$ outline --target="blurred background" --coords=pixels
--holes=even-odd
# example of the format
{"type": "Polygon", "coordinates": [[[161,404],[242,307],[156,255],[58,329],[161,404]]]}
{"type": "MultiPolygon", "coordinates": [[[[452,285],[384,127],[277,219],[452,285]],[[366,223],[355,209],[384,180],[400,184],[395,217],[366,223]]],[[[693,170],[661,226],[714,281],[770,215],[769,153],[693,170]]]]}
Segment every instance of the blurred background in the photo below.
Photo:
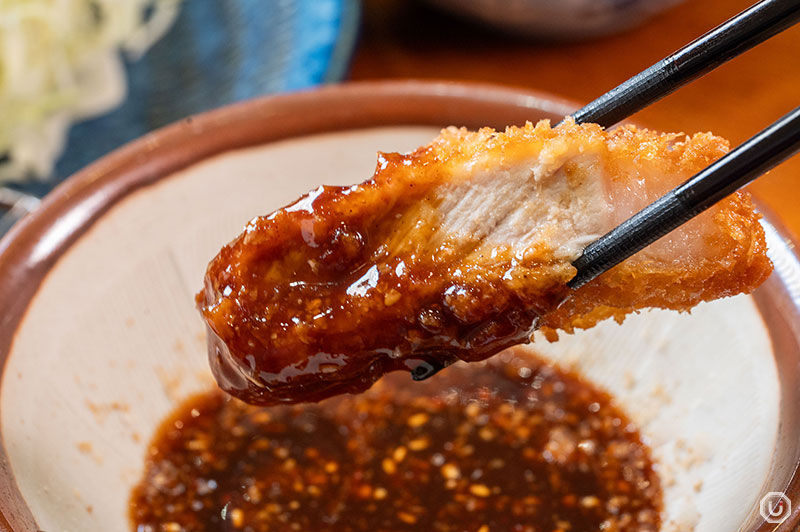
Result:
{"type": "MultiPolygon", "coordinates": [[[[413,78],[481,81],[553,93],[581,104],[593,99],[753,3],[741,0],[0,0],[0,233],[38,204],[39,199],[65,178],[120,145],[188,115],[259,95],[307,89],[322,84],[353,80],[413,78]]],[[[800,30],[798,26],[783,33],[631,118],[643,126],[672,131],[712,131],[738,144],[800,103],[800,30]]],[[[750,186],[767,207],[777,212],[795,236],[800,235],[800,158],[795,158],[750,186]]]]}

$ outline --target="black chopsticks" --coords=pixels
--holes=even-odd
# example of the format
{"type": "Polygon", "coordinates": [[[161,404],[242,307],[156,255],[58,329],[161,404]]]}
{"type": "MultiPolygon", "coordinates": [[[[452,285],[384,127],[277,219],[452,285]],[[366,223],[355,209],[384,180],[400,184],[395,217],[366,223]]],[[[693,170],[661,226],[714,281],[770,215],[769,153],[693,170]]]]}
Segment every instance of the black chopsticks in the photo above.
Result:
{"type": "MultiPolygon", "coordinates": [[[[572,263],[577,269],[576,275],[569,283],[570,287],[578,288],[652,243],[786,159],[800,151],[800,106],[727,155],[654,202],[585,248],[581,256],[572,263]]],[[[800,20],[800,0],[763,0],[670,56],[630,79],[572,115],[577,122],[594,122],[609,126],[650,104],[735,56],[794,24],[800,20]]]]}
{"type": "Polygon", "coordinates": [[[666,96],[681,87],[767,39],[797,23],[800,19],[800,0],[762,0],[665,58],[601,96],[572,115],[577,123],[593,122],[608,127],[666,96]]]}

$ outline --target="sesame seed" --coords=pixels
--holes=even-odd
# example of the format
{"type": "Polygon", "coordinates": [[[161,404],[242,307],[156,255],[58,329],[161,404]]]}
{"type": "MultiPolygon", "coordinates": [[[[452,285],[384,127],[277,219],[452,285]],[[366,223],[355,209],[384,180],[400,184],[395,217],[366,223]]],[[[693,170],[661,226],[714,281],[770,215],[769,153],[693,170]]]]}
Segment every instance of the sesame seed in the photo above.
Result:
{"type": "Polygon", "coordinates": [[[399,519],[405,523],[410,524],[415,524],[417,521],[417,517],[410,513],[400,511],[397,515],[399,519]]]}
{"type": "Polygon", "coordinates": [[[491,490],[487,486],[483,484],[472,484],[469,488],[470,493],[478,497],[483,497],[483,498],[487,497],[491,494],[491,490]]]}
{"type": "Polygon", "coordinates": [[[423,412],[412,415],[408,418],[407,423],[408,427],[416,428],[421,426],[425,424],[429,421],[429,415],[423,412]]]}
{"type": "Polygon", "coordinates": [[[382,462],[382,469],[386,474],[391,475],[396,472],[396,465],[393,460],[389,458],[385,458],[382,462]]]}
{"type": "Polygon", "coordinates": [[[443,465],[441,469],[442,476],[447,479],[457,479],[461,476],[460,470],[457,465],[450,463],[446,463],[448,464],[443,465]]]}
{"type": "Polygon", "coordinates": [[[413,451],[420,451],[426,449],[429,445],[430,441],[426,438],[420,438],[413,440],[408,443],[408,448],[413,451]]]}
{"type": "Polygon", "coordinates": [[[244,512],[238,508],[233,508],[229,513],[231,520],[232,525],[236,528],[242,528],[244,525],[244,512]]]}
{"type": "Polygon", "coordinates": [[[407,454],[407,450],[405,447],[401,446],[396,448],[393,454],[392,458],[393,458],[395,462],[402,462],[405,458],[407,454]]]}

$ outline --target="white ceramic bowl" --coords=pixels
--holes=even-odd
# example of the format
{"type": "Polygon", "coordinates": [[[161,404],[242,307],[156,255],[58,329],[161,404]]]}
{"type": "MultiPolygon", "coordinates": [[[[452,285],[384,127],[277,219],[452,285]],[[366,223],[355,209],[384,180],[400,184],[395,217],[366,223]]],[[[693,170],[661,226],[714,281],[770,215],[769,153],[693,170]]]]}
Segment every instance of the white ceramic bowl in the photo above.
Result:
{"type": "MultiPolygon", "coordinates": [[[[128,492],[141,474],[146,446],[157,424],[182,398],[213,385],[206,361],[204,331],[191,296],[201,285],[206,262],[254,216],[275,209],[320,184],[347,184],[371,176],[377,150],[407,151],[430,140],[442,125],[494,126],[562,116],[571,109],[567,103],[541,95],[489,87],[439,83],[395,82],[346,86],[248,102],[176,124],[121,149],[72,178],[0,242],[0,362],[4,362],[0,392],[0,530],[13,532],[126,530],[128,492]]],[[[573,366],[613,394],[649,440],[664,484],[666,531],[694,527],[700,532],[771,529],[758,515],[759,500],[769,491],[786,491],[797,498],[796,467],[800,453],[798,314],[800,267],[787,242],[767,223],[769,243],[778,271],[754,297],[739,297],[699,307],[691,316],[664,312],[645,312],[620,326],[610,323],[552,344],[536,341],[534,348],[556,362],[573,366]]],[[[796,512],[779,530],[788,532],[800,517],[796,512]]]]}

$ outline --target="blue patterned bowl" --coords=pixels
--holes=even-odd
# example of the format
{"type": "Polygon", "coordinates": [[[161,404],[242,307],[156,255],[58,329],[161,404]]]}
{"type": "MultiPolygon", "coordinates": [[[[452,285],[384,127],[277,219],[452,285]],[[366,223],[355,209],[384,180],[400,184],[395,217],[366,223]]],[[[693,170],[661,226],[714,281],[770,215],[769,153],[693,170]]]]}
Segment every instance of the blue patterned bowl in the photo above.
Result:
{"type": "Polygon", "coordinates": [[[360,4],[358,0],[183,0],[178,18],[168,32],[140,59],[126,64],[128,95],[123,104],[105,115],[76,124],[70,130],[65,151],[57,163],[53,174],[43,181],[31,181],[0,188],[0,236],[20,217],[36,206],[37,200],[65,178],[114,149],[155,129],[193,114],[264,94],[298,90],[341,80],[346,74],[354,46],[358,27],[360,4]]]}
{"type": "Polygon", "coordinates": [[[129,94],[124,104],[107,115],[74,126],[70,133],[66,152],[57,165],[54,180],[63,179],[120,145],[166,124],[193,114],[259,95],[307,88],[327,82],[338,81],[345,75],[354,44],[358,21],[358,0],[232,0],[226,1],[184,0],[179,17],[169,32],[138,61],[128,65],[129,94]]]}

